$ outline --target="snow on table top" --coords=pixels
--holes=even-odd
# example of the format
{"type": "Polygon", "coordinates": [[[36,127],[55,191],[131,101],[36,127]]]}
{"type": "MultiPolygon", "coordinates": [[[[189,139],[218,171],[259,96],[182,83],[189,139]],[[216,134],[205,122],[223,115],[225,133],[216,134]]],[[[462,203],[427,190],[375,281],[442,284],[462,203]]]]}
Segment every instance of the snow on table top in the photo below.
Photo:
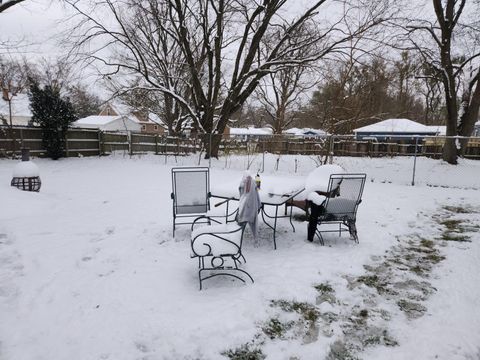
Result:
{"type": "MultiPolygon", "coordinates": [[[[264,175],[260,175],[261,185],[259,192],[260,199],[262,203],[277,204],[282,204],[288,199],[288,195],[296,193],[304,188],[305,184],[305,178],[302,176],[278,176],[264,175]]],[[[241,181],[241,176],[237,179],[233,179],[226,181],[219,182],[211,175],[212,186],[211,189],[212,196],[238,199],[239,195],[239,185],[241,181]]]]}

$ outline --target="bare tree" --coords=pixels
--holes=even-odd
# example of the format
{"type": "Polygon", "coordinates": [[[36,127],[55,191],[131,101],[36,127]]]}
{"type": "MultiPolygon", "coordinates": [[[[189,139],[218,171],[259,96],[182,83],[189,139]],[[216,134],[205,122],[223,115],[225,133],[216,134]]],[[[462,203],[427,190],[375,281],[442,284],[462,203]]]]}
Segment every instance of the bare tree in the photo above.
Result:
{"type": "Polygon", "coordinates": [[[0,13],[15,5],[20,3],[26,0],[0,0],[0,13]]]}
{"type": "MultiPolygon", "coordinates": [[[[287,66],[262,78],[255,91],[256,97],[261,104],[267,116],[265,120],[268,126],[272,129],[274,134],[280,134],[294,122],[302,96],[315,85],[317,81],[314,70],[314,62],[299,65],[287,66]]],[[[301,58],[313,57],[321,48],[320,44],[316,42],[307,47],[303,47],[291,53],[292,57],[301,58]]],[[[316,30],[303,26],[298,29],[294,35],[298,37],[307,36],[310,31],[316,30]]],[[[264,49],[269,49],[271,43],[275,44],[275,41],[271,41],[270,37],[266,37],[265,42],[264,49]]]]}
{"type": "MultiPolygon", "coordinates": [[[[357,0],[343,3],[346,11],[330,25],[301,37],[293,36],[296,30],[308,22],[312,28],[319,25],[314,20],[321,7],[328,0],[318,0],[294,18],[285,13],[287,0],[266,0],[261,3],[254,0],[150,0],[143,2],[134,1],[94,0],[89,1],[65,0],[74,8],[81,19],[81,35],[76,48],[86,48],[95,41],[103,40],[99,46],[84,53],[91,59],[98,60],[111,69],[109,76],[125,71],[141,76],[145,83],[144,87],[161,91],[180,103],[185,113],[200,132],[207,134],[222,134],[232,114],[239,110],[265,76],[293,66],[303,66],[324,57],[339,48],[351,38],[364,33],[385,20],[384,16],[391,4],[384,0],[364,2],[357,0]],[[188,85],[188,98],[172,86],[171,82],[152,76],[152,67],[159,66],[187,68],[188,76],[179,80],[188,85]],[[163,33],[181,49],[181,56],[172,61],[162,57],[158,42],[152,41],[146,36],[138,37],[138,33],[146,32],[163,33]],[[298,50],[320,41],[324,46],[315,56],[298,57],[298,50]],[[354,31],[346,34],[341,24],[347,22],[349,16],[363,19],[354,31]],[[135,61],[127,63],[118,56],[105,55],[105,48],[116,49],[117,54],[126,54],[135,61]],[[265,36],[275,33],[270,49],[263,48],[265,36]],[[150,28],[144,28],[136,19],[140,16],[150,28]],[[152,56],[156,58],[156,63],[152,66],[152,56]],[[91,3],[94,7],[86,7],[85,3],[91,3]],[[132,14],[131,7],[137,9],[132,14]],[[164,17],[165,9],[169,17],[164,17]]],[[[215,136],[208,156],[217,156],[220,137],[215,136]]]]}
{"type": "MultiPolygon", "coordinates": [[[[471,136],[479,112],[480,102],[480,69],[478,61],[480,54],[479,40],[480,30],[476,19],[469,19],[467,14],[480,14],[479,2],[470,2],[468,5],[466,0],[432,0],[433,8],[435,16],[435,20],[419,19],[409,21],[405,27],[409,41],[413,44],[413,48],[419,52],[432,71],[429,78],[439,80],[443,86],[447,115],[446,123],[447,127],[447,136],[471,136]]],[[[467,144],[465,140],[457,142],[452,138],[448,138],[445,143],[443,153],[443,159],[451,164],[457,164],[457,155],[462,154],[467,144]]]]}

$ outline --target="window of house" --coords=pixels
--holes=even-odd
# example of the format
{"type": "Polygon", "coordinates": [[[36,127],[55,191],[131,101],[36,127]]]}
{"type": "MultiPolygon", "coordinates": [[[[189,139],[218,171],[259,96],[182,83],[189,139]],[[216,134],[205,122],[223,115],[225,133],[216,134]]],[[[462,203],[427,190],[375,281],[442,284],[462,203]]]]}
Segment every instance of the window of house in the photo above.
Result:
{"type": "Polygon", "coordinates": [[[142,130],[146,130],[146,125],[142,125],[142,130]]]}
{"type": "Polygon", "coordinates": [[[158,125],[154,125],[154,129],[155,131],[158,130],[158,125]]]}

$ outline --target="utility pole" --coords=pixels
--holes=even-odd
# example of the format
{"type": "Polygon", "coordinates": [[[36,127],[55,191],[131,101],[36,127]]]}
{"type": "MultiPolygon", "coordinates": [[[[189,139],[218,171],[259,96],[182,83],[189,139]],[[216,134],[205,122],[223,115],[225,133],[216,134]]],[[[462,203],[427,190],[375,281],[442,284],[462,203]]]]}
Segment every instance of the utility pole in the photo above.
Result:
{"type": "Polygon", "coordinates": [[[15,157],[15,146],[16,140],[14,134],[13,128],[12,111],[12,101],[14,96],[16,96],[16,92],[12,92],[11,89],[11,85],[10,83],[8,88],[2,88],[2,97],[4,101],[8,102],[9,112],[9,119],[10,135],[12,139],[12,159],[16,158],[15,157]]]}

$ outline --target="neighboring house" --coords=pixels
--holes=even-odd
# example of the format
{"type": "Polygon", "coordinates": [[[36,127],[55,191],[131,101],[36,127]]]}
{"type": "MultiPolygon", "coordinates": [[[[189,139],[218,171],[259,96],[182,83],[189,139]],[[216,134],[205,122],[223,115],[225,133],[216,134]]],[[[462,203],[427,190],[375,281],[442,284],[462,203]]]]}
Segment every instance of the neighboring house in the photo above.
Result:
{"type": "Polygon", "coordinates": [[[110,102],[105,105],[100,112],[99,116],[112,116],[121,115],[130,117],[132,120],[137,122],[140,126],[140,131],[145,133],[156,134],[164,134],[165,130],[165,126],[159,117],[153,113],[145,114],[141,112],[136,111],[132,111],[129,107],[122,104],[110,102]]]}
{"type": "Polygon", "coordinates": [[[84,128],[99,129],[103,131],[114,131],[125,132],[129,131],[140,132],[141,130],[141,125],[135,120],[128,116],[110,116],[104,115],[100,116],[99,115],[95,116],[89,116],[85,118],[80,119],[73,123],[73,127],[84,128]]]}
{"type": "MultiPolygon", "coordinates": [[[[32,117],[32,113],[30,109],[30,101],[27,94],[18,94],[12,97],[11,103],[12,121],[12,125],[17,126],[26,126],[30,125],[32,117]]],[[[5,94],[1,94],[4,95],[0,97],[0,125],[10,125],[10,118],[9,105],[8,101],[4,100],[5,94]]]]}
{"type": "Polygon", "coordinates": [[[320,138],[327,137],[329,134],[323,130],[319,129],[307,128],[293,128],[286,130],[282,133],[289,136],[292,136],[298,138],[320,138]]]}
{"type": "Polygon", "coordinates": [[[434,136],[438,134],[438,129],[432,129],[427,126],[408,119],[390,119],[353,130],[354,133],[357,139],[373,138],[377,140],[400,140],[410,136],[434,136]]]}
{"type": "Polygon", "coordinates": [[[229,129],[229,133],[230,137],[238,138],[244,140],[246,140],[254,138],[259,138],[268,136],[272,136],[273,132],[270,128],[257,128],[253,127],[241,128],[234,128],[230,127],[229,129]]]}

